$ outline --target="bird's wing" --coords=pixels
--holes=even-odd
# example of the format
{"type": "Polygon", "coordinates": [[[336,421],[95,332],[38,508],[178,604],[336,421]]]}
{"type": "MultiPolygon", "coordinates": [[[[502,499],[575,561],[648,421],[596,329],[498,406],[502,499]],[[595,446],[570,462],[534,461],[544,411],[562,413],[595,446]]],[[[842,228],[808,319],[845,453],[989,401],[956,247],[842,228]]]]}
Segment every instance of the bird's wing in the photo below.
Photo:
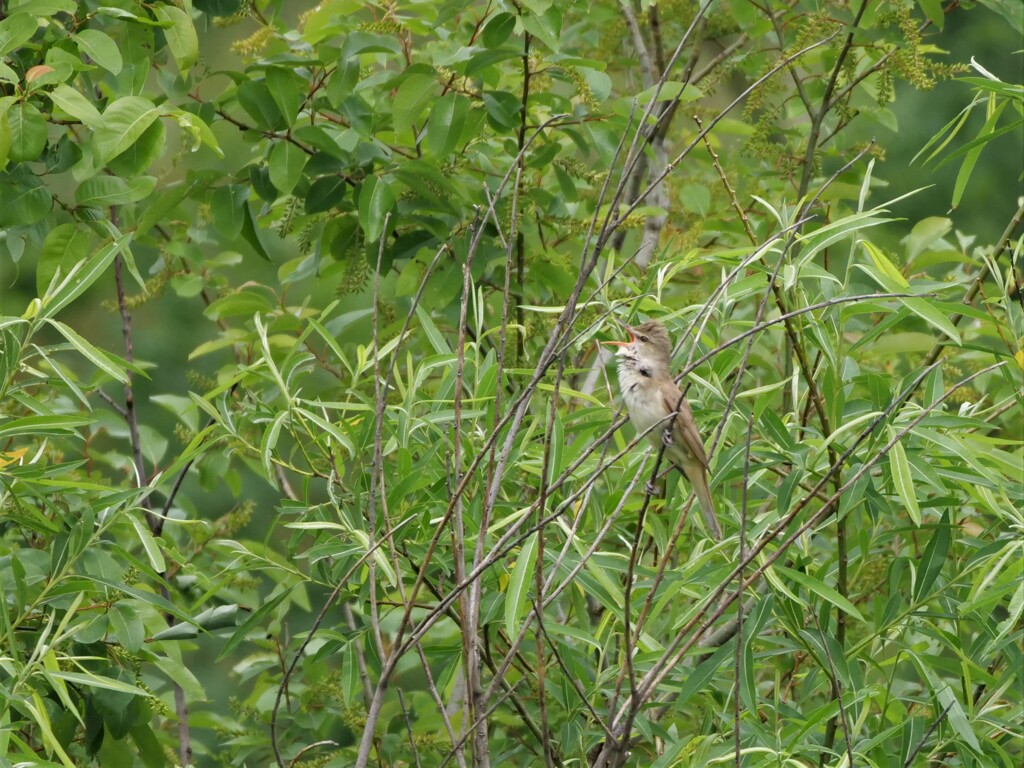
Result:
{"type": "Polygon", "coordinates": [[[676,442],[695,457],[706,470],[708,466],[708,462],[704,447],[688,402],[680,390],[673,382],[669,381],[661,386],[660,391],[666,412],[671,412],[678,407],[678,414],[675,419],[673,435],[676,442]]]}

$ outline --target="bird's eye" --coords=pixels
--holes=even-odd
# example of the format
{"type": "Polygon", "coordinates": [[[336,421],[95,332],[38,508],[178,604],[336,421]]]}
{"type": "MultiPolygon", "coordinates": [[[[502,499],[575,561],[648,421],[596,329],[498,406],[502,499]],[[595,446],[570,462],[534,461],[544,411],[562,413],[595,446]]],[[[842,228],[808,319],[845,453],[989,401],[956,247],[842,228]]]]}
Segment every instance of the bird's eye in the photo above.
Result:
{"type": "Polygon", "coordinates": [[[645,343],[649,341],[648,337],[643,335],[642,334],[639,338],[640,341],[645,343]]]}

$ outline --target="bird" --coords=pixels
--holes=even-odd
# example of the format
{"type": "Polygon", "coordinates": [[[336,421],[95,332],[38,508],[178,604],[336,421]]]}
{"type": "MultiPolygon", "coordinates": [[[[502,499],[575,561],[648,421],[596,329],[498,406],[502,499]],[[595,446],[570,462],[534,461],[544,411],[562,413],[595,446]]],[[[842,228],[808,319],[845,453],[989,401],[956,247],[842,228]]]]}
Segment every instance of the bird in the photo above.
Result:
{"type": "Polygon", "coordinates": [[[630,336],[630,341],[608,341],[604,343],[617,347],[619,385],[631,422],[639,434],[645,434],[648,440],[656,449],[665,444],[664,456],[680,471],[693,488],[709,531],[716,540],[721,540],[722,533],[708,483],[708,459],[690,405],[670,374],[669,369],[672,346],[668,331],[661,322],[651,320],[634,327],[621,323],[630,336]]]}

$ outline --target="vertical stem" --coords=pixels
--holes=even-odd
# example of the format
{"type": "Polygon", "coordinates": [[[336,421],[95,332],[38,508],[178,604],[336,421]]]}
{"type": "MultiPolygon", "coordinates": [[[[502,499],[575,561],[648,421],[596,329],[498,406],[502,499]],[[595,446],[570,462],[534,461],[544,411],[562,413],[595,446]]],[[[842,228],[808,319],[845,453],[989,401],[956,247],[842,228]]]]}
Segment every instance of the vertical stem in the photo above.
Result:
{"type": "MultiPolygon", "coordinates": [[[[522,229],[512,222],[516,234],[516,266],[518,298],[516,317],[519,329],[516,335],[518,364],[522,365],[525,348],[524,330],[525,326],[525,311],[522,307],[525,303],[525,239],[522,229]]],[[[528,114],[528,104],[531,75],[529,57],[531,35],[527,32],[524,36],[524,47],[522,56],[523,72],[523,79],[520,112],[521,118],[518,135],[518,153],[519,175],[517,175],[517,193],[522,171],[525,167],[525,148],[528,114]]]]}

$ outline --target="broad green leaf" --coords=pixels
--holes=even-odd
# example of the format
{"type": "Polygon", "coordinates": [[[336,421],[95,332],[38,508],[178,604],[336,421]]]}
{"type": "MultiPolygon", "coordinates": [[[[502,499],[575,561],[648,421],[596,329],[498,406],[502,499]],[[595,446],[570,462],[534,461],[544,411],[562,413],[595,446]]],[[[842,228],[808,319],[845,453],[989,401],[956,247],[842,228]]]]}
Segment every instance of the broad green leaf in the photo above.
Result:
{"type": "Polygon", "coordinates": [[[482,42],[486,48],[497,48],[505,43],[511,35],[515,28],[516,24],[516,18],[513,14],[506,12],[502,12],[496,14],[489,20],[482,33],[482,42]]]}
{"type": "Polygon", "coordinates": [[[527,538],[520,550],[510,579],[505,593],[504,612],[506,634],[511,638],[518,636],[520,619],[528,609],[528,599],[530,580],[533,576],[534,566],[537,554],[538,533],[534,533],[527,538]]]}
{"type": "Polygon", "coordinates": [[[461,94],[452,92],[443,96],[435,102],[431,108],[424,145],[429,152],[439,158],[445,158],[457,148],[462,136],[470,106],[468,98],[461,94]]]}
{"type": "Polygon", "coordinates": [[[100,126],[95,130],[94,139],[100,156],[101,162],[105,163],[128,149],[150,126],[158,118],[160,113],[157,107],[149,100],[139,96],[126,96],[111,103],[104,112],[100,126]]]}
{"type": "Polygon", "coordinates": [[[79,205],[98,207],[105,207],[125,204],[139,201],[149,196],[153,191],[156,185],[156,178],[148,176],[140,176],[126,181],[116,176],[104,176],[94,177],[83,182],[76,191],[76,200],[79,205]]]}
{"type": "Polygon", "coordinates": [[[38,159],[46,145],[47,135],[47,123],[37,108],[29,103],[20,103],[12,105],[7,111],[6,120],[9,132],[9,140],[8,159],[12,162],[34,161],[38,159]]]}
{"type": "Polygon", "coordinates": [[[371,243],[377,241],[382,233],[386,216],[390,213],[395,203],[394,195],[389,184],[386,179],[370,175],[363,183],[359,197],[359,221],[367,242],[371,243]]]}
{"type": "Polygon", "coordinates": [[[36,17],[27,13],[14,13],[0,21],[0,56],[4,56],[18,48],[30,39],[35,33],[39,26],[36,17]]]}
{"type": "Polygon", "coordinates": [[[51,211],[53,198],[49,190],[33,177],[29,177],[24,184],[0,183],[0,227],[24,226],[34,224],[44,219],[51,211]]]}
{"type": "Polygon", "coordinates": [[[920,508],[916,496],[910,466],[901,442],[897,441],[890,451],[890,471],[896,491],[915,525],[920,527],[921,523],[920,508]]]}
{"type": "Polygon", "coordinates": [[[146,172],[161,156],[165,147],[166,129],[162,120],[157,120],[150,125],[134,143],[129,146],[126,150],[108,162],[108,168],[115,174],[125,177],[131,177],[146,172]]]}
{"type": "Polygon", "coordinates": [[[952,221],[946,217],[928,217],[915,224],[912,231],[906,238],[906,245],[908,262],[916,257],[938,240],[946,235],[952,228],[952,221]]]}
{"type": "Polygon", "coordinates": [[[281,130],[287,127],[287,123],[282,114],[266,83],[258,80],[246,80],[237,88],[236,97],[238,102],[247,113],[252,117],[257,127],[266,130],[281,130]]]}
{"type": "Polygon", "coordinates": [[[60,84],[46,94],[53,102],[57,106],[67,114],[91,128],[97,127],[101,120],[101,115],[94,105],[78,91],[65,84],[60,84]]]}
{"type": "Polygon", "coordinates": [[[36,282],[38,296],[44,295],[58,271],[63,275],[67,274],[68,270],[87,256],[90,238],[88,231],[72,223],[63,223],[48,232],[41,247],[39,261],[36,270],[36,282]]]}
{"type": "Polygon", "coordinates": [[[198,38],[191,17],[183,10],[173,5],[154,5],[151,10],[160,21],[170,23],[163,30],[166,41],[177,66],[183,76],[187,75],[189,70],[195,63],[198,53],[198,38]]]}
{"type": "MultiPolygon", "coordinates": [[[[530,11],[524,12],[519,18],[524,29],[532,35],[540,39],[552,52],[558,52],[560,47],[560,38],[562,27],[562,14],[556,4],[551,4],[542,11],[538,13],[530,11]]],[[[524,4],[528,9],[530,4],[524,4]]],[[[542,7],[538,2],[537,6],[542,7]]]]}
{"type": "Polygon", "coordinates": [[[944,28],[945,12],[941,0],[916,0],[927,17],[936,27],[940,31],[944,28]]]}
{"type": "Polygon", "coordinates": [[[339,206],[345,200],[349,185],[348,180],[340,176],[325,176],[318,179],[311,184],[305,199],[305,210],[307,214],[323,212],[339,206]]]}
{"type": "Polygon", "coordinates": [[[238,236],[241,232],[244,221],[243,209],[246,203],[247,189],[242,185],[230,184],[217,188],[212,194],[210,204],[214,227],[226,238],[230,240],[238,236]]]}
{"type": "Polygon", "coordinates": [[[85,29],[72,36],[82,54],[86,55],[95,63],[112,74],[116,75],[120,73],[123,67],[123,59],[120,51],[114,40],[104,33],[93,29],[85,29]]]}
{"type": "Polygon", "coordinates": [[[180,110],[171,110],[170,114],[177,122],[180,128],[192,137],[192,151],[197,151],[201,145],[210,149],[220,158],[224,158],[224,153],[220,147],[216,137],[206,122],[196,115],[188,111],[180,110]]]}
{"type": "Polygon", "coordinates": [[[137,652],[142,646],[145,639],[145,629],[136,608],[127,601],[119,601],[107,611],[107,618],[116,638],[125,649],[131,652],[137,652]]]}
{"type": "Polygon", "coordinates": [[[268,91],[276,104],[287,125],[293,125],[298,114],[299,109],[308,90],[308,83],[292,70],[281,67],[271,67],[266,71],[265,81],[268,91]]]}
{"type": "Polygon", "coordinates": [[[418,121],[422,112],[435,96],[437,88],[437,80],[434,75],[420,74],[414,74],[406,78],[399,87],[393,103],[393,123],[396,136],[404,140],[404,134],[411,130],[418,121]]]}
{"type": "Polygon", "coordinates": [[[271,181],[282,194],[289,194],[295,187],[302,177],[302,173],[308,158],[307,154],[292,142],[288,141],[281,141],[275,145],[271,151],[268,163],[271,181]]]}

